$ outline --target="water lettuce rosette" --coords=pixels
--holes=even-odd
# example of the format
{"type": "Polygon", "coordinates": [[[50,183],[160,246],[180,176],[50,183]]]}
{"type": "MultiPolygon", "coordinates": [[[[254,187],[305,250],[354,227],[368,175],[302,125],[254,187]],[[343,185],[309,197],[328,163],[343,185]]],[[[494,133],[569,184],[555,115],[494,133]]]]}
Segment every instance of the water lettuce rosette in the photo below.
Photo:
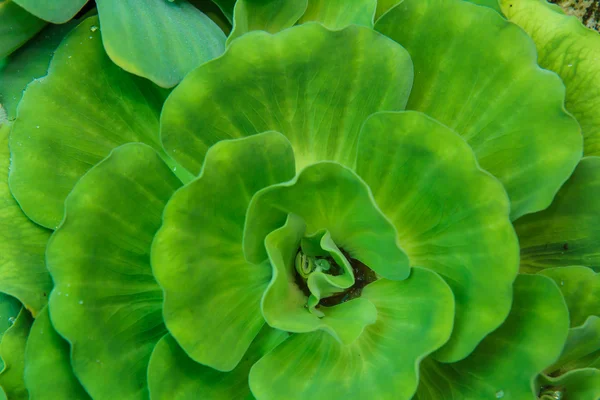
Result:
{"type": "MultiPolygon", "coordinates": [[[[56,399],[379,399],[590,398],[598,393],[599,282],[596,275],[598,158],[593,155],[594,124],[567,78],[541,67],[545,48],[511,20],[512,3],[477,5],[458,0],[361,1],[351,7],[340,2],[239,1],[231,8],[232,32],[219,38],[224,54],[203,53],[210,61],[186,57],[184,34],[195,25],[180,23],[165,58],[174,62],[173,69],[151,63],[136,39],[119,44],[113,33],[132,21],[105,0],[98,2],[98,16],[82,17],[71,31],[36,39],[11,55],[3,73],[9,77],[26,57],[44,72],[48,57],[40,49],[57,46],[45,76],[30,83],[2,130],[2,193],[0,277],[1,307],[14,323],[2,327],[0,384],[9,398],[56,399]]],[[[191,4],[165,4],[171,22],[191,4]]],[[[139,25],[131,24],[133,33],[159,13],[149,5],[139,25]]],[[[2,93],[18,93],[16,80],[2,93]]],[[[523,0],[525,10],[542,2],[523,0]]],[[[162,31],[150,42],[161,42],[162,31]]]]}

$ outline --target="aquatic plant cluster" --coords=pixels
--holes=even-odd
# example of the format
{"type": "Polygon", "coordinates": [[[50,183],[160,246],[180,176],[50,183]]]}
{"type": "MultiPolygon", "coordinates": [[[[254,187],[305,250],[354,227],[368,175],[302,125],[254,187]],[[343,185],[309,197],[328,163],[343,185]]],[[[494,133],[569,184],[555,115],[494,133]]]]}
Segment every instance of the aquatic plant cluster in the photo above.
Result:
{"type": "Polygon", "coordinates": [[[600,35],[545,0],[59,0],[0,0],[0,388],[0,398],[43,400],[174,400],[499,399],[600,400],[600,140],[600,35]]]}

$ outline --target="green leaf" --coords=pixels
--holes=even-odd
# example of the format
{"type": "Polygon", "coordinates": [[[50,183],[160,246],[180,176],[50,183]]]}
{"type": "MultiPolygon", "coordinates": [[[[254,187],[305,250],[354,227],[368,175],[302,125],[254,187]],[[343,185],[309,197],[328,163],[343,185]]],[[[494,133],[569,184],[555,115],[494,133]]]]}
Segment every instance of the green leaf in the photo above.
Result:
{"type": "Polygon", "coordinates": [[[233,16],[233,29],[227,40],[228,45],[235,39],[251,31],[265,31],[271,33],[276,33],[285,29],[293,26],[305,12],[307,8],[308,0],[236,0],[233,16]]]}
{"type": "Polygon", "coordinates": [[[376,21],[384,14],[392,8],[403,1],[404,0],[377,0],[377,7],[375,17],[375,21],[376,21]]]}
{"type": "Polygon", "coordinates": [[[558,377],[541,376],[538,385],[540,388],[540,394],[547,394],[549,397],[540,397],[540,400],[554,400],[558,398],[568,400],[597,400],[600,396],[600,370],[592,368],[574,370],[558,377]]]}
{"type": "Polygon", "coordinates": [[[315,22],[294,27],[275,35],[258,32],[249,33],[232,44],[223,57],[205,64],[194,71],[175,89],[165,104],[161,121],[161,136],[166,149],[172,156],[193,173],[199,173],[208,147],[221,140],[244,137],[270,130],[281,132],[292,142],[298,168],[320,160],[334,160],[353,167],[358,133],[365,118],[374,112],[381,110],[399,110],[404,108],[412,82],[412,67],[409,56],[404,49],[388,39],[367,28],[354,26],[333,33],[315,22]]]}
{"type": "MultiPolygon", "coordinates": [[[[284,226],[268,234],[264,241],[269,257],[273,272],[271,280],[262,297],[261,306],[262,312],[266,322],[272,327],[288,332],[303,333],[321,330],[328,332],[339,341],[344,344],[351,344],[363,331],[365,326],[373,324],[377,319],[377,311],[372,303],[366,299],[358,298],[330,307],[320,307],[318,313],[308,309],[307,298],[295,281],[295,271],[294,262],[306,228],[305,224],[298,215],[290,214],[284,226]]],[[[345,271],[340,275],[334,276],[321,273],[317,275],[323,280],[312,284],[320,284],[326,287],[334,285],[339,278],[350,277],[345,285],[337,286],[346,289],[354,284],[354,276],[345,271]]],[[[332,293],[315,293],[315,289],[311,287],[311,280],[317,272],[312,272],[308,278],[308,286],[315,297],[315,305],[322,298],[332,293]]],[[[332,238],[326,234],[323,238],[332,238]]],[[[340,252],[339,256],[344,257],[340,252]]]]}
{"type": "Polygon", "coordinates": [[[515,222],[515,229],[519,238],[521,250],[521,271],[526,272],[536,272],[545,268],[578,265],[597,268],[600,264],[600,253],[597,246],[600,241],[600,204],[597,200],[600,195],[600,157],[585,157],[581,161],[573,174],[559,191],[550,207],[541,212],[523,217],[515,222]]]}
{"type": "Polygon", "coordinates": [[[427,355],[441,346],[450,336],[454,306],[451,292],[446,284],[435,273],[414,267],[409,278],[403,281],[392,281],[381,279],[365,287],[361,297],[373,303],[378,310],[378,318],[376,323],[367,327],[360,337],[350,345],[343,346],[326,333],[295,334],[257,362],[250,372],[250,386],[254,395],[261,400],[282,399],[294,399],[371,398],[375,392],[378,400],[399,399],[410,399],[417,386],[419,362],[427,355]]]}
{"type": "MultiPolygon", "coordinates": [[[[0,340],[5,332],[12,326],[16,319],[22,307],[20,302],[14,298],[10,296],[0,292],[0,340]]],[[[3,365],[0,358],[0,370],[3,365]]]]}
{"type": "Polygon", "coordinates": [[[2,359],[4,367],[0,375],[0,386],[4,391],[8,399],[13,400],[26,400],[29,398],[27,390],[25,387],[23,375],[24,374],[25,352],[27,337],[29,333],[33,319],[26,309],[22,308],[12,327],[11,327],[4,333],[0,347],[0,356],[2,359]]]}
{"type": "Polygon", "coordinates": [[[236,0],[212,0],[212,2],[216,4],[218,6],[229,21],[229,22],[233,22],[233,16],[234,6],[236,2],[236,0]]]}
{"type": "Polygon", "coordinates": [[[588,367],[597,364],[596,367],[600,366],[600,318],[595,316],[590,316],[583,325],[570,329],[568,337],[559,359],[551,366],[546,369],[546,372],[553,375],[559,375],[575,369],[588,367]]]}
{"type": "Polygon", "coordinates": [[[600,274],[595,272],[590,268],[575,266],[570,267],[544,269],[540,274],[547,276],[555,281],[559,286],[565,300],[569,309],[571,327],[576,327],[584,324],[588,317],[592,315],[600,317],[600,274]]]}
{"type": "Polygon", "coordinates": [[[137,0],[97,0],[98,11],[102,26],[102,39],[107,53],[117,65],[129,72],[149,79],[160,86],[168,88],[177,85],[188,72],[203,63],[221,55],[225,49],[226,36],[212,20],[195,7],[186,1],[146,0],[141,2],[137,0]]]}
{"type": "Polygon", "coordinates": [[[307,236],[324,229],[328,231],[336,245],[355,259],[359,260],[379,275],[392,280],[402,280],[408,277],[410,270],[407,257],[400,247],[395,228],[379,209],[364,181],[351,170],[334,162],[321,162],[306,167],[291,181],[267,187],[256,194],[248,207],[244,236],[244,253],[249,261],[257,263],[263,261],[267,255],[263,243],[268,234],[285,223],[287,215],[291,213],[300,216],[306,225],[307,236]]]}
{"type": "Polygon", "coordinates": [[[311,21],[316,21],[321,23],[330,29],[341,29],[351,24],[362,25],[373,29],[375,12],[377,5],[377,0],[356,0],[352,2],[345,0],[308,0],[308,6],[304,15],[300,18],[299,23],[303,23],[311,21]]]}
{"type": "Polygon", "coordinates": [[[54,329],[51,323],[47,307],[45,307],[33,323],[26,345],[25,356],[25,368],[24,377],[30,400],[52,400],[56,399],[83,400],[91,400],[75,376],[70,363],[70,350],[69,345],[54,329]]]}
{"type": "MultiPolygon", "coordinates": [[[[109,154],[112,149],[129,142],[143,142],[162,152],[159,136],[159,117],[165,93],[149,82],[128,74],[112,63],[104,51],[101,43],[97,17],[89,17],[68,35],[56,51],[49,69],[48,76],[29,85],[19,106],[19,114],[14,124],[10,139],[12,162],[9,182],[13,194],[26,214],[34,221],[48,228],[55,229],[63,218],[65,198],[82,175],[109,154]]],[[[174,170],[185,179],[185,171],[170,161],[166,154],[161,153],[174,170]]]]}
{"type": "Polygon", "coordinates": [[[31,222],[22,212],[19,206],[12,196],[8,184],[9,159],[8,138],[10,126],[0,122],[0,291],[8,294],[18,299],[29,310],[35,315],[47,304],[47,296],[52,288],[52,281],[46,269],[44,255],[47,241],[50,235],[49,231],[31,222]]]}
{"type": "Polygon", "coordinates": [[[499,1],[501,0],[466,0],[474,4],[480,5],[483,6],[488,7],[496,11],[501,15],[503,15],[500,6],[499,1]]]}
{"type": "Polygon", "coordinates": [[[60,25],[51,25],[42,30],[41,32],[8,58],[6,66],[0,69],[0,102],[7,112],[10,119],[16,117],[17,106],[22,96],[26,86],[35,79],[46,75],[47,73],[50,61],[57,47],[67,33],[77,24],[76,19],[66,24],[60,25]]]}
{"type": "Polygon", "coordinates": [[[10,54],[24,44],[45,26],[46,22],[37,18],[20,7],[12,0],[0,0],[0,59],[2,59],[10,54]]]}
{"type": "Polygon", "coordinates": [[[152,355],[149,366],[149,387],[151,400],[197,400],[200,393],[203,399],[218,400],[246,400],[255,399],[251,396],[248,384],[248,373],[253,364],[288,337],[287,333],[264,326],[250,346],[245,356],[235,369],[230,372],[220,372],[195,362],[187,356],[171,335],[166,335],[158,343],[152,355]]]}
{"type": "Polygon", "coordinates": [[[212,20],[223,32],[227,36],[230,34],[232,27],[231,21],[229,17],[224,14],[220,7],[211,0],[189,0],[189,2],[212,20]]]}
{"type": "Polygon", "coordinates": [[[538,58],[539,63],[542,67],[555,72],[560,76],[566,87],[566,107],[577,119],[581,126],[584,139],[584,151],[586,155],[595,155],[600,156],[600,115],[597,111],[600,105],[600,36],[597,32],[587,28],[574,16],[566,16],[558,6],[549,4],[544,0],[500,0],[502,10],[509,20],[515,23],[525,30],[532,38],[537,48],[538,58]]]}
{"type": "Polygon", "coordinates": [[[268,264],[251,264],[246,261],[242,249],[242,237],[246,210],[251,198],[258,190],[275,183],[289,180],[294,174],[294,159],[290,144],[284,136],[275,132],[267,132],[248,138],[219,142],[210,149],[200,176],[177,192],[169,202],[164,214],[164,222],[154,241],[152,252],[152,264],[154,273],[165,294],[164,319],[169,331],[190,357],[196,361],[221,371],[230,371],[236,367],[263,325],[264,320],[260,312],[260,299],[270,279],[271,269],[268,264]]]}
{"type": "Polygon", "coordinates": [[[151,353],[156,343],[166,332],[162,318],[163,293],[153,277],[150,262],[151,243],[162,221],[162,212],[168,200],[181,183],[153,149],[143,144],[135,143],[121,146],[79,180],[65,201],[65,219],[49,240],[46,256],[48,267],[55,283],[50,299],[50,316],[57,331],[70,342],[72,364],[76,375],[91,396],[96,399],[144,399],[147,394],[146,370],[151,353]]]}
{"type": "Polygon", "coordinates": [[[560,288],[569,310],[571,327],[568,338],[562,352],[561,357],[546,371],[554,375],[581,367],[585,367],[589,357],[596,358],[591,354],[600,353],[600,275],[589,268],[576,266],[549,268],[543,270],[539,273],[553,279],[560,288]]]}
{"type": "Polygon", "coordinates": [[[46,21],[56,24],[61,24],[67,22],[77,14],[81,10],[88,0],[12,0],[30,13],[46,21]]]}
{"type": "Polygon", "coordinates": [[[435,357],[446,362],[459,360],[467,356],[484,337],[499,326],[508,314],[512,298],[512,284],[518,269],[518,243],[509,219],[509,207],[507,198],[501,184],[478,166],[473,153],[464,140],[445,126],[421,113],[411,112],[377,113],[366,121],[361,132],[356,170],[369,186],[378,205],[397,229],[399,242],[407,254],[411,264],[429,268],[440,274],[452,288],[456,301],[456,318],[452,339],[435,357]]]}
{"type": "Polygon", "coordinates": [[[519,28],[504,19],[495,11],[460,0],[405,0],[378,21],[376,29],[406,47],[410,54],[417,72],[407,109],[422,111],[460,134],[472,147],[482,168],[490,172],[502,182],[511,200],[511,216],[513,220],[525,214],[542,210],[549,206],[558,189],[570,175],[581,157],[582,140],[578,123],[564,108],[565,87],[559,77],[537,66],[535,48],[530,38],[519,28]]]}
{"type": "Polygon", "coordinates": [[[557,286],[547,277],[531,275],[518,275],[514,287],[514,302],[509,316],[499,329],[487,336],[467,358],[456,363],[446,364],[429,359],[422,364],[422,375],[418,393],[418,400],[436,400],[450,398],[465,400],[475,400],[501,398],[506,399],[533,399],[534,379],[558,357],[567,336],[569,321],[568,311],[557,286]]]}

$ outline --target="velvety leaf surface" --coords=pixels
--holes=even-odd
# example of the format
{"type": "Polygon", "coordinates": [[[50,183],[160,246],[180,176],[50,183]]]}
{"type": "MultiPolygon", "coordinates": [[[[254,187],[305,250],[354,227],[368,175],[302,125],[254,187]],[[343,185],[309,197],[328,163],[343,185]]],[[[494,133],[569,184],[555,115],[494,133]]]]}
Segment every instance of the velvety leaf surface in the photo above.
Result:
{"type": "Polygon", "coordinates": [[[474,154],[462,138],[443,125],[420,112],[379,112],[366,120],[361,132],[356,170],[369,186],[378,205],[395,226],[398,233],[398,240],[413,265],[429,268],[440,274],[452,288],[456,301],[456,318],[452,338],[435,356],[443,361],[455,361],[467,356],[484,337],[499,326],[507,316],[512,299],[512,284],[518,268],[518,243],[509,219],[508,199],[500,183],[477,165],[474,154]]]}
{"type": "Polygon", "coordinates": [[[288,337],[287,333],[272,329],[265,325],[254,340],[242,360],[235,369],[230,372],[220,372],[191,360],[170,335],[166,335],[158,343],[152,355],[149,366],[149,387],[151,400],[197,400],[200,393],[203,399],[218,400],[253,400],[248,383],[248,374],[251,366],[263,356],[288,337]]]}
{"type": "Polygon", "coordinates": [[[79,10],[81,10],[88,0],[12,0],[30,13],[46,21],[56,24],[61,24],[66,22],[75,16],[79,10]]]}
{"type": "Polygon", "coordinates": [[[36,315],[47,302],[47,298],[52,288],[52,282],[45,266],[44,255],[47,241],[50,235],[49,231],[31,222],[22,212],[19,206],[10,193],[8,182],[9,160],[8,136],[10,125],[0,123],[0,291],[11,295],[23,303],[26,308],[36,315]]]}
{"type": "Polygon", "coordinates": [[[585,157],[581,161],[573,174],[557,194],[551,206],[544,211],[521,218],[515,222],[515,229],[519,238],[521,250],[521,271],[526,272],[536,272],[544,268],[577,265],[592,267],[600,267],[600,253],[598,244],[600,243],[600,203],[598,199],[600,195],[600,157],[585,157]]]}
{"type": "Polygon", "coordinates": [[[66,34],[77,24],[76,19],[66,24],[60,25],[50,25],[44,29],[24,46],[7,58],[7,64],[2,68],[0,68],[0,102],[7,112],[10,119],[16,117],[17,106],[22,96],[26,86],[32,81],[47,74],[50,61],[57,47],[66,34]]]}
{"type": "Polygon", "coordinates": [[[37,18],[20,7],[13,0],[0,0],[0,59],[4,58],[17,49],[31,38],[45,26],[46,22],[37,18]]]}
{"type": "Polygon", "coordinates": [[[524,32],[487,7],[480,7],[461,0],[405,0],[377,22],[376,29],[400,43],[409,51],[415,67],[415,80],[407,108],[424,112],[459,133],[472,147],[482,168],[490,172],[502,182],[511,200],[511,216],[513,220],[523,215],[544,209],[549,206],[558,189],[571,174],[582,154],[582,139],[577,121],[564,109],[565,88],[557,74],[539,68],[534,44],[524,32]]]}
{"type": "Polygon", "coordinates": [[[351,170],[334,162],[320,162],[306,167],[291,181],[268,187],[262,190],[255,195],[248,207],[244,236],[244,253],[249,261],[257,263],[267,258],[263,243],[267,234],[285,223],[287,215],[291,213],[301,217],[306,224],[306,234],[310,235],[322,230],[330,232],[333,242],[353,258],[359,260],[379,275],[392,280],[406,279],[410,272],[408,259],[400,247],[396,230],[376,204],[369,188],[362,179],[351,170]]]}
{"type": "Polygon", "coordinates": [[[563,400],[597,400],[600,396],[600,370],[593,368],[574,370],[558,377],[541,376],[538,384],[540,387],[540,400],[555,400],[557,397],[563,400]],[[542,396],[545,394],[547,397],[542,396]]]}
{"type": "Polygon", "coordinates": [[[161,119],[161,136],[166,150],[186,168],[195,174],[199,172],[208,148],[220,140],[244,137],[270,130],[282,132],[292,143],[298,168],[320,160],[333,160],[353,167],[358,133],[365,118],[374,112],[381,110],[400,110],[404,108],[412,82],[412,66],[409,56],[403,48],[387,38],[367,28],[354,26],[332,32],[314,22],[291,28],[275,35],[258,32],[252,32],[233,42],[223,57],[205,64],[188,75],[167,100],[161,119]]]}
{"type": "Polygon", "coordinates": [[[165,294],[164,319],[169,331],[190,357],[196,361],[222,371],[230,371],[236,367],[265,322],[260,312],[260,299],[270,279],[271,267],[267,264],[251,264],[243,257],[242,240],[246,210],[254,193],[267,186],[291,179],[294,175],[294,158],[289,141],[281,133],[267,132],[247,138],[219,142],[209,150],[201,175],[176,193],[169,202],[164,214],[164,222],[154,241],[152,252],[152,264],[154,273],[165,294]]]}
{"type": "Polygon", "coordinates": [[[25,353],[25,370],[24,375],[25,385],[29,393],[29,400],[53,400],[57,399],[72,400],[91,400],[91,398],[85,391],[75,376],[70,363],[70,350],[69,345],[54,329],[51,323],[47,307],[45,307],[33,323],[27,341],[25,353]]]}
{"type": "MultiPolygon", "coordinates": [[[[19,106],[19,115],[15,122],[10,141],[12,158],[10,184],[12,192],[27,215],[36,222],[54,230],[62,219],[65,198],[79,178],[94,165],[108,155],[113,148],[129,142],[143,142],[150,145],[158,151],[162,151],[159,139],[159,116],[165,93],[149,82],[128,74],[112,63],[102,47],[97,17],[89,17],[69,34],[58,48],[50,65],[48,76],[29,85],[19,106]]],[[[172,167],[184,176],[184,171],[171,162],[172,167]]]]}
{"type": "Polygon", "coordinates": [[[539,62],[542,67],[556,72],[562,79],[566,87],[566,107],[577,119],[581,126],[584,139],[584,150],[586,155],[600,155],[600,115],[597,111],[600,107],[600,35],[595,31],[584,27],[576,17],[565,15],[559,6],[548,4],[545,0],[500,0],[502,10],[509,20],[517,24],[529,34],[536,44],[539,62]]]}
{"type": "Polygon", "coordinates": [[[558,288],[548,277],[530,275],[518,275],[514,287],[514,301],[509,316],[499,329],[488,335],[466,359],[453,364],[443,364],[430,359],[424,360],[421,370],[422,374],[418,394],[418,400],[434,400],[445,399],[475,400],[499,398],[509,400],[534,399],[534,379],[558,357],[567,336],[569,321],[568,311],[558,288]]]}
{"type": "Polygon", "coordinates": [[[284,0],[236,0],[233,16],[233,29],[227,40],[228,45],[235,39],[249,32],[258,30],[270,33],[276,33],[294,25],[304,13],[307,8],[308,0],[296,0],[292,1],[284,0]]]}
{"type": "Polygon", "coordinates": [[[0,347],[0,356],[2,359],[4,367],[0,375],[0,386],[5,392],[7,399],[14,400],[28,400],[28,393],[25,387],[23,375],[24,374],[25,352],[26,343],[33,319],[28,311],[23,307],[13,325],[4,333],[0,347]]]}
{"type": "Polygon", "coordinates": [[[300,399],[327,400],[340,398],[357,399],[369,399],[376,393],[378,400],[411,399],[417,386],[419,362],[427,355],[438,348],[449,338],[452,327],[453,305],[452,293],[442,279],[433,272],[415,267],[406,281],[379,280],[365,287],[361,297],[371,301],[378,310],[378,318],[376,323],[367,327],[360,337],[353,344],[344,346],[326,333],[294,334],[255,364],[250,373],[250,387],[255,397],[262,400],[289,399],[300,399]]]}
{"type": "Polygon", "coordinates": [[[55,284],[50,300],[50,316],[57,331],[70,342],[72,351],[72,364],[76,375],[93,399],[143,399],[148,396],[146,378],[147,364],[155,344],[166,332],[162,316],[163,295],[152,274],[150,263],[150,252],[152,240],[162,221],[162,212],[168,200],[181,183],[153,149],[144,144],[134,143],[118,147],[103,161],[87,173],[76,185],[65,201],[65,219],[49,241],[46,255],[47,265],[55,284]]]}
{"type": "Polygon", "coordinates": [[[372,28],[374,23],[373,19],[377,5],[377,0],[356,0],[352,2],[345,0],[308,0],[308,6],[304,15],[300,18],[299,23],[303,23],[311,21],[316,21],[321,23],[330,29],[341,29],[349,25],[353,24],[366,26],[372,28]]]}
{"type": "Polygon", "coordinates": [[[222,54],[225,49],[225,35],[211,19],[195,7],[186,1],[150,0],[96,0],[102,29],[102,37],[106,51],[112,60],[126,71],[149,79],[160,86],[168,88],[177,85],[186,74],[199,65],[222,54]]]}

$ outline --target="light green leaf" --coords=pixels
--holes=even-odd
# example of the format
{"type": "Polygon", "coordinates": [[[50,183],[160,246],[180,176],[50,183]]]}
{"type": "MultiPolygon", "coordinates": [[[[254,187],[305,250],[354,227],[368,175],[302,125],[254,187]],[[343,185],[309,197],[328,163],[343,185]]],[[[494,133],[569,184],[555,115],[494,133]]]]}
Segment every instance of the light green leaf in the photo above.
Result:
{"type": "Polygon", "coordinates": [[[32,14],[46,21],[56,24],[61,24],[67,22],[77,14],[81,10],[88,0],[11,0],[32,14]]]}
{"type": "Polygon", "coordinates": [[[404,0],[377,0],[377,7],[375,17],[375,21],[376,21],[384,14],[392,8],[403,1],[404,0]]]}
{"type": "Polygon", "coordinates": [[[249,261],[257,263],[262,261],[267,257],[263,242],[268,234],[285,223],[287,215],[291,213],[300,216],[306,225],[307,236],[324,229],[329,232],[335,244],[353,258],[363,263],[379,275],[392,280],[402,280],[408,277],[410,270],[407,257],[399,245],[396,229],[379,209],[364,181],[351,170],[334,162],[321,162],[306,167],[291,181],[267,187],[256,194],[248,207],[244,235],[244,253],[249,261]]]}
{"type": "Polygon", "coordinates": [[[216,4],[227,18],[229,22],[233,22],[233,14],[234,6],[236,2],[236,0],[212,0],[212,2],[216,4]]]}
{"type": "Polygon", "coordinates": [[[307,8],[308,0],[236,0],[233,16],[233,29],[227,40],[228,45],[235,39],[249,32],[258,30],[270,33],[276,33],[294,25],[304,13],[307,8]]]}
{"type": "Polygon", "coordinates": [[[537,48],[539,62],[542,67],[555,72],[560,76],[566,87],[566,107],[577,119],[581,126],[584,139],[584,150],[586,155],[595,155],[600,156],[600,115],[597,111],[600,107],[600,35],[596,32],[583,26],[575,16],[566,16],[558,6],[549,4],[544,0],[500,0],[502,10],[509,20],[515,23],[525,30],[532,38],[537,48]]]}
{"type": "MultiPolygon", "coordinates": [[[[94,165],[108,155],[112,149],[129,142],[144,142],[162,153],[162,149],[159,139],[159,116],[165,93],[149,82],[128,74],[112,63],[102,48],[97,17],[89,17],[68,35],[56,51],[50,66],[48,76],[29,85],[19,106],[19,111],[10,139],[12,162],[9,182],[13,194],[26,214],[34,221],[48,228],[55,229],[62,219],[65,198],[79,178],[94,165]]],[[[163,153],[163,156],[183,179],[188,179],[185,172],[163,153]]]]}
{"type": "Polygon", "coordinates": [[[596,400],[600,398],[600,370],[592,368],[574,370],[558,377],[541,376],[538,383],[540,396],[540,400],[553,400],[557,399],[572,400],[596,400]]]}
{"type": "Polygon", "coordinates": [[[73,370],[93,399],[143,399],[148,395],[146,377],[147,364],[155,344],[166,332],[162,317],[163,294],[153,276],[150,264],[150,252],[152,240],[162,221],[162,212],[168,200],[181,183],[153,149],[143,143],[122,145],[80,179],[65,201],[65,219],[49,241],[46,255],[48,268],[55,283],[50,299],[50,316],[57,331],[71,343],[73,370]]]}
{"type": "Polygon", "coordinates": [[[10,54],[17,49],[31,38],[45,26],[46,22],[37,18],[20,7],[12,0],[0,0],[0,59],[2,59],[10,54]]]}
{"type": "Polygon", "coordinates": [[[483,6],[488,7],[496,11],[501,15],[503,15],[500,6],[499,1],[501,0],[466,0],[468,1],[475,4],[483,6]]]}
{"type": "Polygon", "coordinates": [[[521,249],[521,271],[526,272],[536,272],[545,268],[575,265],[594,267],[600,266],[600,253],[597,248],[600,241],[600,203],[598,199],[600,195],[600,157],[585,157],[581,161],[573,174],[559,191],[550,207],[541,212],[523,217],[515,222],[515,229],[518,235],[521,249]]]}
{"type": "Polygon", "coordinates": [[[0,291],[11,295],[23,303],[25,307],[35,315],[42,309],[47,302],[47,297],[52,287],[52,282],[45,266],[44,255],[47,241],[50,235],[49,231],[31,222],[22,212],[19,206],[12,196],[8,184],[9,158],[8,137],[10,126],[0,122],[0,291]]]}
{"type": "Polygon", "coordinates": [[[593,366],[600,367],[600,318],[595,316],[590,316],[583,325],[570,329],[568,337],[560,357],[554,364],[546,369],[546,373],[554,375],[563,374],[572,370],[593,366]]]}
{"type": "Polygon", "coordinates": [[[58,399],[71,400],[91,400],[75,376],[70,363],[70,350],[69,345],[54,329],[51,323],[47,307],[45,307],[33,323],[26,345],[24,377],[26,387],[29,393],[29,400],[54,400],[58,399]]]}
{"type": "Polygon", "coordinates": [[[456,319],[452,339],[435,357],[446,362],[459,360],[467,356],[484,337],[499,326],[508,314],[512,298],[512,284],[518,269],[518,243],[509,219],[509,206],[505,192],[498,181],[480,169],[471,150],[464,140],[445,126],[421,113],[414,112],[377,113],[366,121],[361,132],[356,170],[369,186],[377,203],[397,229],[399,242],[407,254],[411,264],[429,268],[440,274],[452,288],[456,301],[456,319]]]}
{"type": "Polygon", "coordinates": [[[367,399],[376,394],[378,400],[389,400],[410,399],[417,387],[419,362],[427,355],[441,346],[450,336],[454,306],[451,292],[446,284],[433,272],[414,267],[408,280],[400,281],[379,280],[365,287],[361,296],[374,304],[378,312],[377,322],[369,326],[353,344],[344,346],[326,333],[295,334],[257,362],[250,372],[250,387],[255,397],[262,400],[295,399],[327,400],[334,399],[367,399]]]}
{"type": "Polygon", "coordinates": [[[223,32],[227,36],[231,33],[232,26],[230,17],[224,14],[220,7],[211,0],[189,0],[189,2],[212,20],[223,32]]]}
{"type": "Polygon", "coordinates": [[[592,315],[600,317],[600,274],[595,272],[590,268],[575,266],[570,267],[544,269],[540,274],[547,276],[555,281],[560,288],[569,309],[571,327],[576,327],[584,324],[588,317],[592,315]]]}
{"type": "Polygon", "coordinates": [[[341,29],[352,24],[361,25],[373,28],[375,11],[377,6],[377,0],[356,0],[352,2],[345,0],[308,0],[308,6],[304,15],[300,18],[299,23],[303,23],[311,21],[316,21],[321,23],[330,29],[341,29]]]}
{"type": "Polygon", "coordinates": [[[422,363],[422,375],[418,393],[418,400],[435,400],[451,398],[465,400],[476,400],[500,398],[506,400],[534,399],[534,379],[558,357],[567,336],[569,321],[568,311],[558,288],[548,277],[531,275],[518,275],[514,287],[514,302],[509,316],[499,329],[487,336],[467,358],[456,363],[445,364],[429,359],[422,363]]]}
{"type": "Polygon", "coordinates": [[[177,343],[171,335],[166,335],[158,343],[152,355],[149,366],[149,387],[151,400],[197,400],[201,394],[202,399],[219,400],[253,400],[248,384],[248,373],[253,364],[288,337],[287,333],[264,326],[250,346],[245,356],[235,369],[230,372],[220,372],[196,362],[189,358],[177,343]]]}
{"type": "Polygon", "coordinates": [[[600,353],[600,275],[589,268],[577,266],[550,268],[543,270],[539,273],[553,279],[560,288],[569,310],[571,328],[560,358],[546,371],[554,375],[574,369],[587,366],[588,360],[595,353],[600,353]]]}
{"type": "Polygon", "coordinates": [[[7,63],[4,68],[0,68],[0,102],[7,112],[10,119],[16,117],[17,106],[22,96],[26,86],[32,81],[47,74],[50,61],[57,47],[66,34],[77,24],[76,19],[66,24],[60,25],[50,25],[44,29],[24,46],[14,53],[7,59],[7,63]]]}
{"type": "Polygon", "coordinates": [[[0,356],[2,359],[4,367],[0,375],[0,385],[9,400],[26,400],[29,398],[27,390],[25,387],[23,375],[24,374],[25,352],[27,337],[29,333],[33,319],[28,311],[24,308],[22,308],[12,327],[11,327],[4,333],[0,347],[0,356]]]}
{"type": "Polygon", "coordinates": [[[315,22],[294,27],[275,35],[258,32],[249,33],[232,44],[223,57],[205,64],[194,71],[175,89],[165,104],[161,121],[161,134],[166,150],[192,173],[199,173],[208,147],[221,140],[244,137],[270,130],[281,132],[292,142],[298,168],[320,160],[334,160],[353,167],[358,133],[365,118],[374,112],[381,110],[402,110],[406,103],[412,82],[412,64],[405,50],[387,38],[367,28],[354,26],[333,33],[315,22]]]}
{"type": "MultiPolygon", "coordinates": [[[[20,302],[16,299],[10,296],[0,292],[0,340],[5,332],[12,326],[16,319],[22,307],[20,302]]],[[[3,365],[0,358],[0,371],[3,365]]]]}
{"type": "Polygon", "coordinates": [[[102,39],[107,53],[117,65],[129,72],[149,79],[158,85],[167,88],[172,87],[179,83],[188,72],[203,63],[221,55],[225,49],[225,35],[213,21],[194,6],[185,1],[149,0],[96,0],[102,29],[102,39]]]}
{"type": "Polygon", "coordinates": [[[525,214],[542,210],[549,206],[558,189],[571,174],[582,154],[582,139],[577,121],[564,109],[565,88],[559,77],[553,73],[542,69],[537,65],[535,48],[530,38],[518,27],[508,22],[495,11],[460,0],[405,0],[378,21],[376,29],[402,44],[409,51],[417,72],[407,108],[424,112],[460,134],[472,147],[482,168],[490,172],[502,182],[511,200],[511,216],[513,220],[525,214]]]}
{"type": "Polygon", "coordinates": [[[152,252],[153,271],[165,294],[164,319],[169,331],[190,357],[196,361],[221,371],[230,371],[235,368],[264,324],[264,320],[260,312],[260,299],[270,279],[271,269],[268,264],[250,264],[245,260],[242,249],[242,237],[246,210],[251,198],[258,190],[275,183],[289,180],[294,174],[294,158],[290,144],[284,136],[275,132],[268,132],[248,138],[219,142],[210,149],[200,176],[177,192],[169,202],[164,214],[164,222],[154,241],[152,252]]]}
{"type": "MultiPolygon", "coordinates": [[[[377,319],[377,311],[372,303],[366,299],[358,298],[330,307],[320,307],[317,312],[308,309],[315,306],[322,297],[327,297],[336,292],[327,292],[328,287],[336,285],[342,278],[346,278],[346,285],[339,285],[340,292],[354,284],[354,277],[351,271],[343,271],[341,275],[334,276],[323,273],[312,272],[308,277],[308,286],[314,298],[314,304],[307,304],[308,299],[295,281],[296,272],[294,263],[305,231],[306,225],[298,215],[290,214],[284,226],[268,234],[264,241],[273,271],[271,281],[265,291],[261,303],[262,312],[266,322],[272,327],[288,332],[303,333],[321,330],[328,332],[339,341],[344,344],[351,344],[363,331],[366,326],[374,323],[377,319]],[[312,282],[312,285],[321,285],[325,288],[321,291],[311,286],[311,278],[316,276],[320,277],[322,281],[312,282]]],[[[331,238],[326,233],[323,238],[331,238]]],[[[338,250],[338,256],[344,257],[338,250]]]]}

